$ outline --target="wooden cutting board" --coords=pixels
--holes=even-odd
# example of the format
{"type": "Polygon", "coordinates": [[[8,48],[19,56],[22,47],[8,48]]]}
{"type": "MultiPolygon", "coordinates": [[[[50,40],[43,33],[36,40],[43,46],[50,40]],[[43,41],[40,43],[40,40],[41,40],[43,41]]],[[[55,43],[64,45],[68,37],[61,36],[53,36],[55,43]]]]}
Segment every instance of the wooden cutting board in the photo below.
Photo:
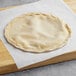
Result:
{"type": "MultiPolygon", "coordinates": [[[[0,39],[0,74],[3,74],[17,71],[24,70],[32,68],[46,65],[60,62],[69,60],[76,59],[76,50],[72,52],[68,53],[55,57],[51,59],[49,59],[45,61],[41,62],[28,66],[21,69],[19,69],[17,68],[15,63],[13,59],[4,45],[0,39]]],[[[76,0],[64,0],[75,13],[76,13],[76,0]]],[[[12,7],[8,7],[6,8],[0,8],[0,10],[4,10],[12,7]]],[[[14,7],[13,6],[13,8],[14,8],[14,7]]]]}

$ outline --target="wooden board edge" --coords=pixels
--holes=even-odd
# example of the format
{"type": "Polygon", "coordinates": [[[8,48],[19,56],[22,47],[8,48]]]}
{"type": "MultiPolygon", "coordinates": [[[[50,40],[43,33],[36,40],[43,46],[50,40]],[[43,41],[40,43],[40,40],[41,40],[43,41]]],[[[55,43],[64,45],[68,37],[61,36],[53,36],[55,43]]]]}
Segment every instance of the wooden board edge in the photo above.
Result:
{"type": "Polygon", "coordinates": [[[13,72],[21,71],[30,69],[43,66],[51,64],[53,64],[66,61],[72,60],[76,59],[76,51],[74,51],[72,52],[63,54],[63,55],[58,56],[51,59],[50,59],[37,63],[31,65],[23,68],[22,69],[18,69],[16,65],[17,64],[13,64],[6,66],[5,66],[1,68],[0,69],[2,69],[2,71],[0,71],[0,75],[13,72]]]}
{"type": "Polygon", "coordinates": [[[8,6],[10,7],[0,8],[0,11],[13,8],[15,7],[19,7],[17,6],[8,6]]]}

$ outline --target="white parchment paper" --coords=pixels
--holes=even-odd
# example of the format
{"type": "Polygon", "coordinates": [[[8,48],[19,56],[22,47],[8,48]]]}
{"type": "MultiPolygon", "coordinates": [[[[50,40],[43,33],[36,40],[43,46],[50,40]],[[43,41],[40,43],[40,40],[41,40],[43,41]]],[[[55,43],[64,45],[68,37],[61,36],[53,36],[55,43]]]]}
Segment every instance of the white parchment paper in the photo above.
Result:
{"type": "Polygon", "coordinates": [[[65,53],[75,51],[76,49],[76,18],[72,11],[67,7],[62,0],[40,0],[40,1],[29,4],[24,5],[20,6],[10,9],[5,10],[0,12],[0,38],[3,42],[6,47],[13,58],[18,68],[21,68],[35,63],[46,60],[47,59],[49,59],[65,53]],[[71,37],[68,42],[67,45],[60,49],[50,52],[38,54],[32,53],[24,52],[20,50],[15,48],[9,44],[7,42],[4,37],[4,30],[5,26],[9,23],[7,22],[10,22],[13,18],[25,13],[29,13],[27,12],[38,12],[51,13],[59,17],[69,24],[70,27],[72,31],[72,33],[71,37]]]}

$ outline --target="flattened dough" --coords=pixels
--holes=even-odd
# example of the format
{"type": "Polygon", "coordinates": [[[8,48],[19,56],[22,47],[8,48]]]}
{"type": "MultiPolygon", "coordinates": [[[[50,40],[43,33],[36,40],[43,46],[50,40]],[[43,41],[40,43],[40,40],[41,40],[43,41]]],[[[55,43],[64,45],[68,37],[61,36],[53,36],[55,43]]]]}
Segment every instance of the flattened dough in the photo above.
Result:
{"type": "Polygon", "coordinates": [[[24,50],[22,51],[34,52],[38,53],[43,52],[52,51],[57,49],[65,45],[68,40],[70,36],[70,30],[68,26],[65,22],[61,20],[57,17],[54,16],[50,14],[38,13],[27,13],[29,14],[24,14],[20,16],[15,18],[10,22],[9,22],[5,28],[5,32],[4,33],[5,37],[9,43],[16,47],[17,48],[24,50]]]}

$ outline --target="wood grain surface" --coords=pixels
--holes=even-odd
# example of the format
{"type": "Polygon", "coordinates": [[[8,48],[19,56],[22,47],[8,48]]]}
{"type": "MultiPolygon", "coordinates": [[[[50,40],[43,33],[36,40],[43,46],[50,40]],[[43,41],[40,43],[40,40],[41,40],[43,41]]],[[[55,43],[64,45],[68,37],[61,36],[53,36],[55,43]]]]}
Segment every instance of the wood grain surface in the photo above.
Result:
{"type": "Polygon", "coordinates": [[[76,0],[64,0],[75,13],[76,13],[76,0]]]}
{"type": "MultiPolygon", "coordinates": [[[[45,61],[41,62],[28,66],[21,69],[19,69],[17,68],[15,63],[13,59],[4,45],[0,39],[0,74],[3,74],[13,72],[22,70],[27,69],[28,69],[32,68],[46,65],[54,63],[56,63],[69,60],[74,59],[76,59],[76,51],[64,54],[51,59],[49,59],[45,61]]],[[[76,0],[64,0],[75,13],[76,13],[76,0]]],[[[9,8],[13,8],[12,7],[8,7],[6,8],[0,8],[0,10],[4,10],[9,8]]]]}

